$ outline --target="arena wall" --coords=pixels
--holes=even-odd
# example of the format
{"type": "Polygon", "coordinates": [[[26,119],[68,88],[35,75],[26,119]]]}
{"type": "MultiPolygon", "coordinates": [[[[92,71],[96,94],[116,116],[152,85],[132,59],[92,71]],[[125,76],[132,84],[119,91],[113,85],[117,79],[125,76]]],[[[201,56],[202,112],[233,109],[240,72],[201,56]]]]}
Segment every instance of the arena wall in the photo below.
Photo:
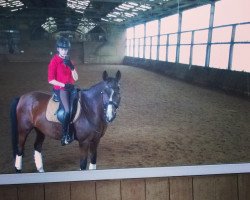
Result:
{"type": "Polygon", "coordinates": [[[202,176],[154,178],[129,179],[111,180],[89,181],[70,182],[60,183],[29,184],[11,185],[4,185],[0,186],[0,200],[50,200],[54,199],[67,200],[111,200],[115,199],[130,200],[250,200],[250,174],[230,174],[228,175],[202,176]]]}
{"type": "MultiPolygon", "coordinates": [[[[106,30],[104,39],[98,39],[98,33],[91,33],[88,38],[84,39],[72,39],[71,42],[72,43],[70,52],[70,56],[77,62],[91,64],[121,64],[123,59],[125,55],[125,30],[114,27],[108,27],[104,30],[106,30]]],[[[31,38],[30,35],[29,30],[20,30],[20,40],[16,46],[13,54],[9,53],[8,46],[1,44],[0,40],[0,62],[26,62],[30,61],[35,62],[48,62],[51,58],[56,52],[55,38],[46,34],[41,37],[37,39],[31,38]]]]}
{"type": "Polygon", "coordinates": [[[81,58],[83,63],[98,64],[121,64],[123,59],[125,55],[125,50],[124,52],[126,42],[125,37],[125,31],[122,29],[114,27],[108,27],[107,26],[106,31],[105,39],[100,41],[90,40],[83,42],[84,47],[81,58]]]}
{"type": "Polygon", "coordinates": [[[210,165],[188,166],[179,166],[151,168],[135,168],[119,169],[79,171],[51,172],[45,173],[4,174],[0,175],[0,200],[6,200],[12,199],[15,200],[50,200],[54,199],[69,200],[111,200],[115,199],[130,200],[219,200],[246,200],[250,199],[250,173],[249,169],[250,163],[241,163],[237,164],[210,165]]]}
{"type": "Polygon", "coordinates": [[[128,57],[124,57],[123,64],[141,68],[152,71],[175,78],[194,84],[196,84],[207,87],[218,89],[228,93],[237,95],[245,97],[250,99],[250,73],[244,72],[226,70],[208,67],[194,66],[190,66],[185,64],[165,62],[163,61],[149,60],[140,58],[128,57]]]}

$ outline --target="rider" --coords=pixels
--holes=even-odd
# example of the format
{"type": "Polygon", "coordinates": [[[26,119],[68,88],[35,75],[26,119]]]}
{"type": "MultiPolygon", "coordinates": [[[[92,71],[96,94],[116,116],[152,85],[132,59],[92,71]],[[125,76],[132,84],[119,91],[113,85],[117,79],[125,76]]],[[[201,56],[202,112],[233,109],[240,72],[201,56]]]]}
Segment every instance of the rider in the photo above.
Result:
{"type": "Polygon", "coordinates": [[[69,144],[72,140],[69,134],[70,112],[70,107],[69,102],[70,92],[68,92],[74,88],[74,82],[78,80],[78,76],[77,72],[68,55],[68,52],[71,46],[70,42],[67,38],[63,37],[61,37],[56,41],[57,52],[51,60],[48,67],[48,82],[53,85],[53,89],[56,94],[57,94],[62,105],[64,109],[64,115],[62,121],[62,134],[61,143],[62,145],[69,144]]]}

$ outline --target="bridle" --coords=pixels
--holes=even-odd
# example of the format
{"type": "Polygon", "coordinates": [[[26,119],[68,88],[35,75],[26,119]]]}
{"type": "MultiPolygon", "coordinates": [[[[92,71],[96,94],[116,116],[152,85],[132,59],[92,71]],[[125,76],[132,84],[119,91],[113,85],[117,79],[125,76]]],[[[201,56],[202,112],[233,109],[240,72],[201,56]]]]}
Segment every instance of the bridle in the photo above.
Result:
{"type": "Polygon", "coordinates": [[[116,117],[117,110],[119,106],[119,102],[114,101],[113,94],[116,92],[112,89],[114,88],[108,88],[111,89],[111,93],[109,97],[107,98],[109,99],[108,102],[105,102],[104,98],[104,94],[109,95],[105,92],[104,91],[105,89],[101,92],[103,104],[104,110],[104,118],[107,123],[111,123],[116,117]],[[108,117],[109,111],[111,111],[112,114],[111,118],[108,117]],[[108,110],[111,108],[112,110],[108,110]]]}

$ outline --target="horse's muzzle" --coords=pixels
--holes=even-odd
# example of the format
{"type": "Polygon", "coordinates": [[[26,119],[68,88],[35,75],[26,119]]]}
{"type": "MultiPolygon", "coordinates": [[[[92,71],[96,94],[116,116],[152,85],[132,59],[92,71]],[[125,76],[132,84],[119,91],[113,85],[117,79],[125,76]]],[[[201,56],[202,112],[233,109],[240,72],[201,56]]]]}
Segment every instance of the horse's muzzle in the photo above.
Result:
{"type": "Polygon", "coordinates": [[[107,105],[105,111],[105,119],[107,123],[110,123],[115,119],[116,115],[116,111],[118,107],[114,103],[110,101],[107,105]]]}

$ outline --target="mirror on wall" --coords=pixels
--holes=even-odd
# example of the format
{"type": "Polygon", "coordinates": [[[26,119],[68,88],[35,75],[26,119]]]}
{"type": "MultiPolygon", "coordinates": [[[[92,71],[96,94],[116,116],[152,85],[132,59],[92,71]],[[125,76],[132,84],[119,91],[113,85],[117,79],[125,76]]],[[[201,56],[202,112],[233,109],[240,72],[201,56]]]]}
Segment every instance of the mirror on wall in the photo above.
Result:
{"type": "MultiPolygon", "coordinates": [[[[77,140],[62,147],[58,130],[56,137],[51,133],[43,142],[42,148],[36,143],[37,148],[42,149],[42,154],[36,152],[34,157],[34,144],[36,140],[36,132],[34,128],[30,133],[27,138],[23,138],[25,145],[24,155],[15,162],[13,158],[13,152],[11,136],[10,109],[13,98],[19,97],[32,91],[41,91],[52,95],[52,87],[48,82],[48,64],[57,51],[55,47],[55,39],[61,34],[68,36],[71,42],[70,56],[78,73],[79,79],[76,84],[82,91],[82,102],[79,106],[84,110],[79,112],[88,112],[88,107],[84,102],[84,92],[102,81],[112,77],[119,81],[119,85],[104,88],[98,93],[105,110],[99,112],[99,118],[111,117],[107,129],[101,138],[97,150],[97,169],[111,169],[214,164],[241,163],[249,163],[249,155],[250,105],[248,99],[227,93],[223,90],[215,89],[217,85],[226,81],[236,88],[250,84],[243,85],[241,79],[234,82],[236,76],[249,78],[247,53],[239,53],[241,45],[245,48],[249,48],[248,36],[242,36],[244,44],[230,44],[232,37],[227,37],[226,51],[216,51],[218,45],[216,40],[212,40],[211,55],[210,66],[205,68],[208,39],[208,30],[198,33],[198,38],[201,43],[194,45],[193,61],[197,66],[190,65],[191,45],[185,43],[192,39],[192,33],[182,34],[184,39],[179,41],[183,46],[179,49],[180,63],[176,61],[178,36],[178,17],[176,13],[171,13],[172,18],[156,19],[152,21],[154,29],[150,28],[150,34],[146,33],[151,20],[134,22],[129,26],[125,24],[121,26],[107,24],[110,19],[96,25],[93,21],[84,19],[77,19],[81,26],[79,30],[73,18],[69,21],[71,30],[65,30],[64,26],[54,17],[44,16],[44,25],[48,31],[38,36],[35,32],[41,29],[34,17],[34,26],[29,27],[25,17],[20,24],[10,18],[7,25],[6,19],[1,20],[1,28],[15,27],[18,32],[18,50],[12,51],[4,35],[0,30],[0,134],[0,174],[15,174],[15,164],[20,167],[22,162],[22,172],[27,173],[36,172],[41,163],[42,157],[44,172],[71,171],[79,170],[85,163],[80,160],[81,152],[77,140]],[[226,80],[223,75],[228,70],[229,50],[235,45],[235,53],[230,62],[234,67],[244,62],[244,67],[230,69],[232,79],[226,80]],[[160,32],[155,30],[160,27],[160,22],[168,24],[175,23],[172,28],[177,35],[173,35],[163,25],[160,32]],[[202,79],[208,79],[215,87],[204,87],[202,79]],[[164,75],[164,67],[173,69],[169,77],[164,75]],[[118,107],[116,100],[117,96],[115,92],[118,87],[121,99],[118,107]],[[210,76],[197,78],[200,71],[206,71],[210,76]],[[126,58],[131,60],[131,66],[122,64],[126,58]],[[182,79],[197,80],[196,84],[187,83],[182,79]],[[214,76],[208,73],[211,68],[218,70],[214,76]],[[193,70],[193,76],[187,76],[185,72],[193,70]],[[111,121],[113,114],[117,111],[115,119],[111,121]],[[169,39],[169,47],[166,34],[170,34],[169,39]],[[218,64],[223,60],[224,66],[218,64]],[[120,70],[121,76],[116,73],[120,70]],[[216,82],[219,76],[221,81],[216,82]]],[[[236,43],[240,32],[246,33],[247,28],[242,28],[242,24],[233,24],[243,22],[249,28],[249,18],[243,16],[246,12],[243,8],[242,17],[224,22],[220,13],[215,13],[214,26],[229,24],[231,29],[227,33],[236,34],[236,43]]],[[[98,125],[98,130],[105,129],[104,125],[88,118],[85,123],[81,130],[88,126],[93,127],[98,125]]],[[[24,116],[18,121],[26,132],[33,127],[24,116]]],[[[60,123],[47,123],[38,132],[50,127],[61,127],[60,123]]],[[[38,123],[42,121],[28,111],[20,110],[28,113],[27,117],[38,123]]],[[[214,6],[204,6],[206,19],[210,19],[210,9],[214,6]]],[[[227,9],[223,1],[217,1],[218,11],[223,12],[222,7],[227,9]]],[[[185,16],[191,16],[190,10],[183,14],[183,24],[190,24],[185,16]]],[[[242,0],[234,9],[239,10],[246,1],[242,0]]],[[[36,96],[32,100],[25,103],[31,110],[31,105],[36,96]]],[[[91,158],[89,155],[87,168],[96,168],[89,164],[91,158]]],[[[101,8],[97,1],[92,7],[101,8]]],[[[35,112],[45,113],[39,107],[35,112]]],[[[37,141],[41,141],[44,137],[40,135],[37,141]]],[[[197,23],[201,29],[204,23],[197,23]]],[[[233,3],[229,0],[228,7],[233,3]]],[[[114,5],[108,9],[115,9],[114,5]]],[[[97,135],[102,133],[96,130],[97,135]]],[[[82,113],[83,119],[87,117],[82,113]]],[[[191,31],[187,28],[183,31],[191,31]]],[[[87,103],[91,105],[90,99],[87,103]]],[[[39,125],[34,123],[35,127],[39,125]]]]}

